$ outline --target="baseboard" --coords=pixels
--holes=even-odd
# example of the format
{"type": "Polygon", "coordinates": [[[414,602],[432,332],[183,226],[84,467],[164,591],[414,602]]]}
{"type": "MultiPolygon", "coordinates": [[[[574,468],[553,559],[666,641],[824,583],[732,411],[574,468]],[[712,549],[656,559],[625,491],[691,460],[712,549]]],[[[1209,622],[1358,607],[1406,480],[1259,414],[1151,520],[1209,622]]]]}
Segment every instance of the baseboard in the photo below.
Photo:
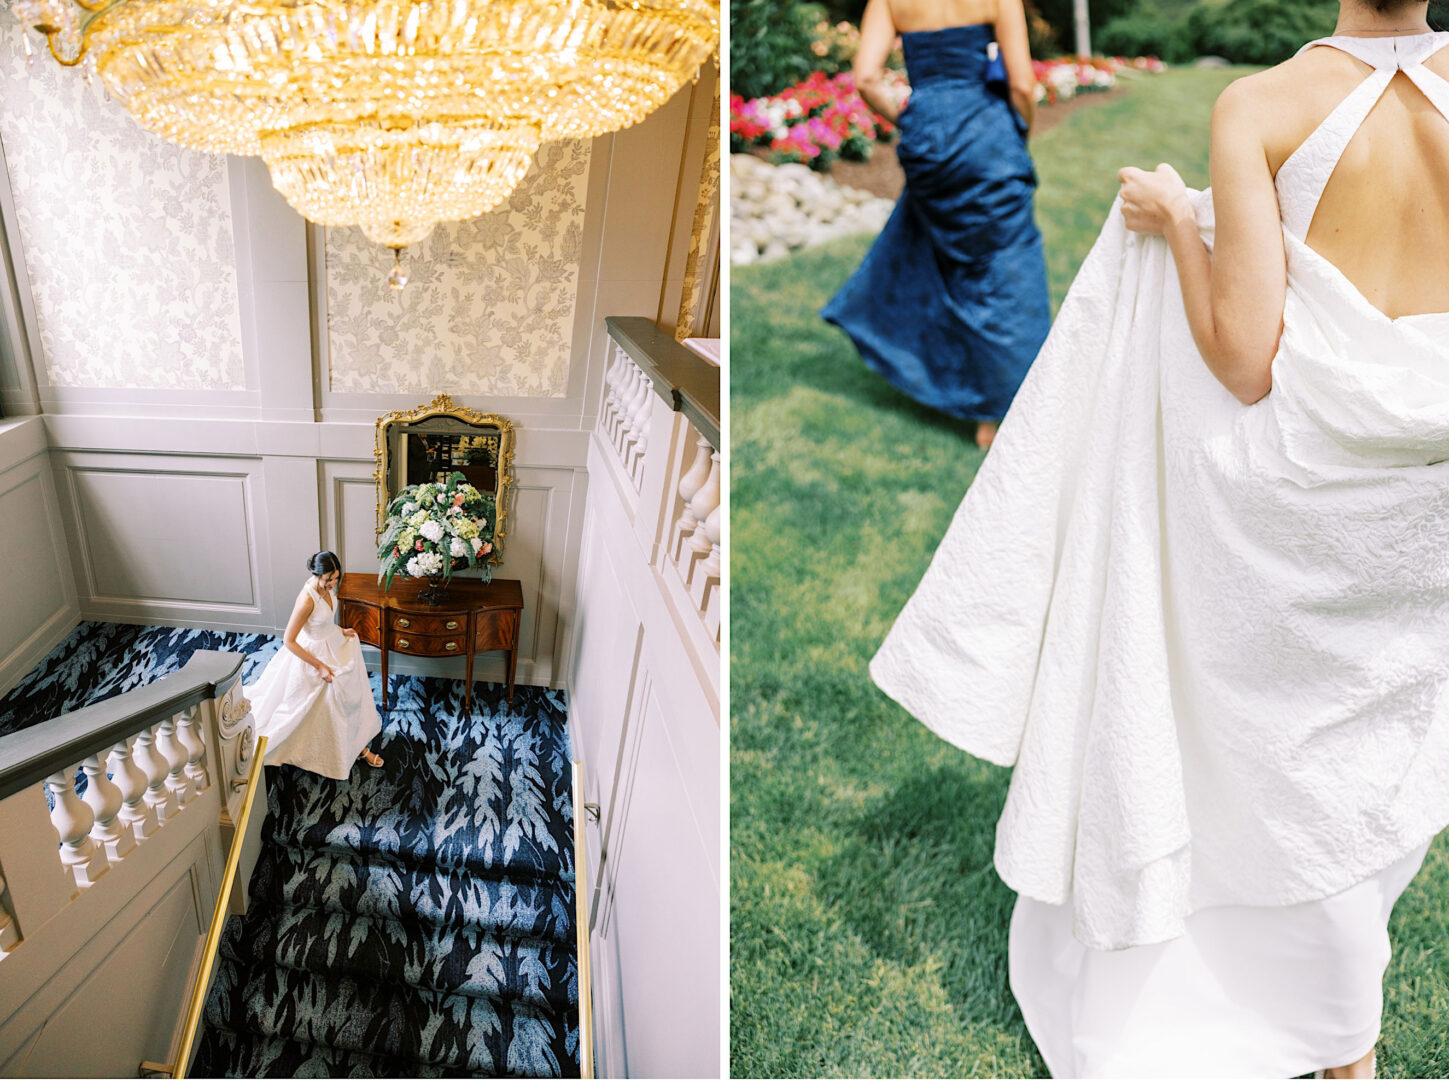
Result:
{"type": "Polygon", "coordinates": [[[62,643],[82,620],[80,613],[74,605],[64,605],[24,641],[0,666],[0,698],[8,693],[52,650],[62,643]]]}

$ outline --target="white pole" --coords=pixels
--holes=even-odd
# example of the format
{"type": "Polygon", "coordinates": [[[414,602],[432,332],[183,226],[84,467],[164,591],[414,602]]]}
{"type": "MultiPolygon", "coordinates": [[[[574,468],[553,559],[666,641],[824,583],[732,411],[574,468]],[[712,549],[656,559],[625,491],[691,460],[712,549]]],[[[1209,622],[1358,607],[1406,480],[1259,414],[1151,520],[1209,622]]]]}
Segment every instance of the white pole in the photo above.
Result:
{"type": "Polygon", "coordinates": [[[1076,50],[1079,58],[1084,59],[1091,55],[1088,0],[1074,0],[1074,15],[1076,50]]]}

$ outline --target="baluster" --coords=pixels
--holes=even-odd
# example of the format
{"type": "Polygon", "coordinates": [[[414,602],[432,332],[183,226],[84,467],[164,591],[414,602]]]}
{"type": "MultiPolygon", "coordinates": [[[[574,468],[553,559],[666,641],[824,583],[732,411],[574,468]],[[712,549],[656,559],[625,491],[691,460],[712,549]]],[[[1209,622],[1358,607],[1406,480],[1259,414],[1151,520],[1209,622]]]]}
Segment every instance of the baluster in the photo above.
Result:
{"type": "Polygon", "coordinates": [[[177,718],[174,716],[161,722],[158,729],[156,744],[166,759],[168,767],[167,788],[173,792],[178,806],[186,805],[196,797],[196,791],[185,771],[188,760],[188,751],[177,738],[177,718]]]}
{"type": "Polygon", "coordinates": [[[89,834],[94,818],[92,810],[76,795],[72,773],[68,770],[61,770],[49,777],[45,782],[55,800],[51,818],[61,841],[60,854],[62,863],[71,870],[78,885],[85,887],[95,882],[108,868],[105,849],[93,841],[89,834]]]}
{"type": "Polygon", "coordinates": [[[641,370],[636,367],[638,374],[636,393],[630,404],[629,420],[628,424],[630,441],[637,441],[643,430],[643,421],[651,392],[650,380],[641,370]]]}
{"type": "Polygon", "coordinates": [[[19,941],[18,931],[10,912],[10,906],[7,896],[7,886],[2,872],[0,872],[0,955],[12,950],[19,941]]]}
{"type": "Polygon", "coordinates": [[[671,542],[671,557],[678,561],[682,556],[681,546],[684,538],[691,534],[699,524],[688,504],[703,485],[709,474],[713,449],[707,439],[700,435],[697,440],[695,458],[689,469],[678,482],[677,491],[684,504],[684,509],[675,524],[675,534],[671,542]]]}
{"type": "Polygon", "coordinates": [[[695,519],[696,525],[690,537],[689,545],[696,553],[707,554],[712,546],[706,531],[704,523],[720,504],[721,481],[720,472],[720,454],[716,451],[711,453],[710,462],[710,470],[705,482],[696,493],[689,505],[695,519]]]}
{"type": "Polygon", "coordinates": [[[632,436],[631,423],[633,415],[633,403],[637,397],[643,377],[639,368],[631,363],[628,369],[626,386],[620,402],[620,418],[615,441],[621,456],[626,455],[628,444],[632,436]]]}
{"type": "Polygon", "coordinates": [[[602,410],[603,418],[603,428],[606,435],[611,435],[618,410],[619,385],[624,369],[621,350],[615,345],[611,343],[605,381],[607,392],[602,410]]]}
{"type": "Polygon", "coordinates": [[[145,797],[148,805],[153,809],[159,825],[175,816],[178,808],[174,792],[167,787],[169,763],[156,745],[156,729],[145,729],[137,734],[134,749],[134,756],[147,777],[148,789],[145,797]]]}
{"type": "Polygon", "coordinates": [[[186,774],[191,780],[197,792],[205,791],[209,786],[209,778],[205,765],[206,747],[201,732],[197,708],[194,706],[180,717],[179,726],[180,741],[187,752],[186,774]]]}
{"type": "Polygon", "coordinates": [[[135,848],[135,835],[118,816],[123,804],[122,791],[107,777],[106,768],[97,753],[87,758],[83,764],[87,785],[84,800],[93,813],[94,823],[90,830],[91,838],[104,847],[110,862],[117,861],[135,848]]]}
{"type": "Polygon", "coordinates": [[[147,787],[147,777],[134,760],[129,742],[124,740],[111,749],[110,765],[123,800],[119,815],[122,822],[131,829],[137,842],[143,840],[157,831],[158,823],[155,808],[146,801],[147,787]]]}
{"type": "Polygon", "coordinates": [[[706,534],[712,545],[703,567],[704,571],[708,576],[718,579],[721,575],[721,516],[723,508],[722,504],[717,506],[709,515],[705,522],[705,528],[706,534]]]}

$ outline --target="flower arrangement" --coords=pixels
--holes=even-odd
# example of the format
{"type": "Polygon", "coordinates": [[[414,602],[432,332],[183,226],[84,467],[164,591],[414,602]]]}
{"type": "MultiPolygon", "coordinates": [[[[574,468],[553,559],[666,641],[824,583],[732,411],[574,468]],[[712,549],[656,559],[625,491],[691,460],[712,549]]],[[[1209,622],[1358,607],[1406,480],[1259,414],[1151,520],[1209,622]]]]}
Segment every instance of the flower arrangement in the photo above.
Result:
{"type": "Polygon", "coordinates": [[[444,483],[432,482],[404,487],[386,507],[386,523],[379,542],[378,556],[382,563],[378,580],[386,590],[399,572],[407,577],[432,579],[435,590],[448,581],[456,570],[480,569],[484,580],[490,580],[495,500],[464,481],[463,474],[454,471],[444,483]]]}

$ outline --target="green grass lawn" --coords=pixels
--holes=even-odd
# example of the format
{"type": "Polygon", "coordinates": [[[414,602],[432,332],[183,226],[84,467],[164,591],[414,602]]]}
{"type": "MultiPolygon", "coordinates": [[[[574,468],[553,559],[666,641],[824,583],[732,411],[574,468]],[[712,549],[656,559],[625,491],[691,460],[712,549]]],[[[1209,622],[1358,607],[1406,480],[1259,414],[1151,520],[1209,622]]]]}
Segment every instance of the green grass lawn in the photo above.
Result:
{"type": "MultiPolygon", "coordinates": [[[[820,322],[817,312],[865,253],[870,239],[858,237],[772,264],[735,269],[732,289],[731,734],[731,1068],[736,1076],[1040,1076],[1045,1072],[1006,985],[1006,925],[1014,897],[991,868],[994,832],[1009,774],[949,747],[874,688],[865,665],[917,583],[982,458],[965,426],[916,405],[865,369],[844,335],[820,322]]],[[[1205,185],[1208,121],[1214,97],[1241,71],[1183,70],[1137,81],[1115,99],[1078,111],[1032,144],[1042,182],[1037,203],[1055,302],[1059,302],[1115,196],[1117,168],[1169,161],[1195,186],[1205,185]]],[[[1449,1077],[1449,964],[1438,950],[1449,937],[1449,845],[1441,839],[1395,916],[1396,954],[1388,978],[1379,1076],[1449,1077]]]]}

